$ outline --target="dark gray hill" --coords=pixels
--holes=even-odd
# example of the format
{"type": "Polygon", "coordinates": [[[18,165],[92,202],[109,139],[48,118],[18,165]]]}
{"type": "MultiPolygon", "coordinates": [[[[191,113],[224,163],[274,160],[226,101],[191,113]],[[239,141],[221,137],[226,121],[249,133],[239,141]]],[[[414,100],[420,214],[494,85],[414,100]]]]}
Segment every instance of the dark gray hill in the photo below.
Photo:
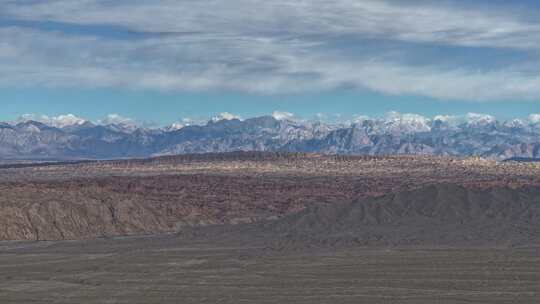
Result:
{"type": "Polygon", "coordinates": [[[192,232],[194,237],[214,237],[256,242],[266,239],[272,247],[321,246],[370,246],[435,245],[449,246],[472,245],[523,245],[540,244],[540,188],[528,187],[515,189],[509,188],[471,189],[460,186],[444,184],[431,186],[422,189],[363,200],[358,202],[335,204],[321,204],[292,215],[274,221],[231,227],[216,226],[192,232]]]}

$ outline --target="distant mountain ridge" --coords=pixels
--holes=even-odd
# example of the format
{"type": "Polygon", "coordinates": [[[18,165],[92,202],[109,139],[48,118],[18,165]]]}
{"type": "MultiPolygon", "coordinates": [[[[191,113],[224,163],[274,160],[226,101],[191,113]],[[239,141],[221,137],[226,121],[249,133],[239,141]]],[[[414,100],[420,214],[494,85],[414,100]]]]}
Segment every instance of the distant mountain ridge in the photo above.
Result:
{"type": "Polygon", "coordinates": [[[183,125],[177,124],[163,128],[148,128],[138,126],[128,121],[104,121],[96,124],[69,114],[50,121],[27,120],[17,123],[0,123],[0,159],[100,159],[142,157],[195,153],[247,151],[315,152],[333,154],[362,154],[369,155],[412,154],[458,156],[477,156],[500,160],[513,158],[528,159],[540,158],[540,120],[533,114],[529,120],[498,121],[490,115],[470,114],[462,117],[440,116],[430,119],[414,114],[402,114],[391,112],[385,118],[379,119],[362,118],[350,123],[332,124],[316,121],[298,121],[288,117],[263,116],[242,120],[235,117],[215,118],[202,125],[183,125]]]}
{"type": "Polygon", "coordinates": [[[531,158],[517,157],[513,157],[505,160],[506,161],[521,162],[525,163],[536,162],[540,162],[540,158],[531,158]]]}

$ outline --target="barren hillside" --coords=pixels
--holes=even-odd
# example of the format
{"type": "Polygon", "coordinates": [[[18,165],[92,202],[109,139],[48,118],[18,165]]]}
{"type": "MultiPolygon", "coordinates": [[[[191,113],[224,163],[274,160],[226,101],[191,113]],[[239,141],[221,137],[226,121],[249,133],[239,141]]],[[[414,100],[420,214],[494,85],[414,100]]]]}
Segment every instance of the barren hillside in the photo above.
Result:
{"type": "Polygon", "coordinates": [[[91,238],[105,236],[160,233],[182,231],[187,227],[214,224],[231,224],[256,222],[267,219],[275,219],[300,211],[313,204],[326,203],[330,204],[355,202],[370,197],[379,197],[389,193],[422,188],[428,185],[446,183],[463,185],[469,188],[518,187],[526,185],[540,185],[540,168],[538,164],[502,163],[477,159],[461,159],[405,156],[395,157],[363,157],[325,156],[312,154],[251,153],[231,153],[227,154],[194,155],[138,160],[4,166],[0,172],[0,240],[49,240],[91,238]]]}

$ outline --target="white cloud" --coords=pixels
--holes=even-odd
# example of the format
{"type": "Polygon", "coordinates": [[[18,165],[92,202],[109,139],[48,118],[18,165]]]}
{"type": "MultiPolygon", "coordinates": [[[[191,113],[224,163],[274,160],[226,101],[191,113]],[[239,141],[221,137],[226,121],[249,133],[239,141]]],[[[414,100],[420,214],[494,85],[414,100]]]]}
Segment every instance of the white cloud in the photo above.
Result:
{"type": "Polygon", "coordinates": [[[456,7],[369,0],[255,1],[241,0],[221,1],[144,1],[51,0],[24,2],[13,1],[0,4],[0,11],[7,16],[29,20],[66,22],[90,27],[88,36],[16,27],[0,27],[0,86],[107,87],[188,91],[220,90],[267,94],[330,90],[343,87],[354,87],[395,95],[421,95],[435,98],[479,101],[502,100],[540,100],[540,73],[535,59],[518,64],[480,68],[473,66],[453,66],[445,62],[445,58],[428,59],[420,65],[406,60],[412,51],[401,49],[397,52],[379,50],[360,54],[345,51],[349,46],[361,47],[365,39],[381,39],[417,44],[440,44],[468,47],[512,48],[520,50],[540,49],[540,24],[525,20],[518,15],[492,9],[477,10],[456,7]],[[102,36],[92,31],[92,25],[121,27],[110,31],[140,31],[140,37],[129,39],[102,36]],[[334,39],[345,38],[347,45],[334,44],[334,39]]]}
{"type": "Polygon", "coordinates": [[[0,59],[11,59],[15,58],[19,55],[17,50],[14,46],[4,42],[5,43],[0,43],[0,59]]]}
{"type": "Polygon", "coordinates": [[[516,65],[493,70],[469,70],[465,67],[455,68],[441,67],[436,64],[417,66],[393,61],[368,58],[357,58],[353,60],[334,56],[323,51],[304,52],[306,47],[303,43],[253,39],[214,43],[218,48],[192,41],[179,42],[170,38],[136,42],[108,41],[92,38],[69,37],[64,35],[13,29],[0,30],[0,38],[11,43],[24,56],[15,60],[0,60],[0,86],[99,87],[120,87],[150,89],[199,91],[204,90],[228,90],[266,94],[329,90],[345,86],[352,86],[394,95],[409,94],[426,96],[442,99],[454,99],[480,101],[499,100],[540,100],[540,77],[516,65]],[[191,48],[183,47],[187,43],[191,48]]]}
{"type": "Polygon", "coordinates": [[[456,99],[474,101],[505,100],[519,99],[537,101],[540,97],[540,76],[532,75],[524,71],[514,70],[510,67],[494,71],[486,71],[468,70],[464,68],[451,69],[435,66],[413,66],[379,61],[349,62],[326,62],[319,60],[317,65],[306,62],[303,66],[312,67],[312,72],[320,75],[318,87],[331,88],[346,84],[362,87],[388,94],[397,95],[406,94],[421,95],[441,99],[456,99]]]}
{"type": "Polygon", "coordinates": [[[256,0],[204,1],[178,1],[174,0],[154,1],[116,1],[112,3],[107,1],[91,0],[74,1],[68,0],[50,0],[23,4],[12,1],[2,5],[4,14],[17,18],[32,20],[50,20],[80,24],[108,24],[120,26],[139,31],[190,33],[211,33],[253,35],[259,36],[263,33],[283,33],[295,35],[323,34],[330,35],[351,33],[356,34],[363,34],[407,41],[444,43],[471,46],[497,46],[525,48],[540,46],[537,38],[540,31],[539,24],[523,21],[518,13],[512,14],[503,10],[496,10],[490,6],[485,6],[481,9],[464,8],[423,3],[415,5],[398,1],[365,0],[361,1],[347,0],[326,1],[322,0],[299,1],[279,0],[272,1],[256,0]]]}

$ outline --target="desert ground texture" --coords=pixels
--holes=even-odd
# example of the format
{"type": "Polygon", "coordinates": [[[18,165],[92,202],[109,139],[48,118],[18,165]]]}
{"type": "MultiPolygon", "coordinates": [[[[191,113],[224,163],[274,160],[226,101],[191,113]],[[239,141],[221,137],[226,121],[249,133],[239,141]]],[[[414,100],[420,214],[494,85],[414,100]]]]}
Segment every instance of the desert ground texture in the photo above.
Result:
{"type": "Polygon", "coordinates": [[[500,162],[471,158],[407,156],[377,157],[333,156],[314,154],[238,153],[191,155],[150,159],[51,163],[7,163],[0,166],[0,303],[537,303],[540,296],[540,166],[536,163],[500,162]]]}

